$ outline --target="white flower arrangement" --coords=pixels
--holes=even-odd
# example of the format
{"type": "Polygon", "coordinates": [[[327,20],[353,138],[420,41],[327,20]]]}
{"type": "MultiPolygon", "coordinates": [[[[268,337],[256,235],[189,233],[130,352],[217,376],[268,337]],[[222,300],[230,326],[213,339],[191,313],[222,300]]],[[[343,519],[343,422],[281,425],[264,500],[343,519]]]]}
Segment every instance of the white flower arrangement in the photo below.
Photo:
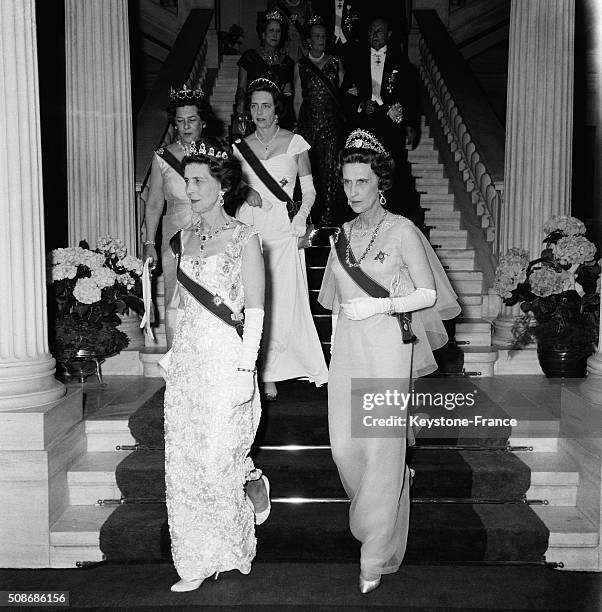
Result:
{"type": "Polygon", "coordinates": [[[536,337],[539,343],[565,346],[574,343],[588,344],[596,341],[598,326],[600,274],[602,260],[595,262],[596,246],[582,235],[586,232],[585,224],[573,217],[564,215],[551,217],[544,225],[544,247],[539,258],[531,261],[526,250],[512,248],[500,259],[495,278],[494,289],[508,306],[519,304],[524,315],[517,319],[513,331],[515,338],[514,348],[521,348],[536,337]]]}
{"type": "Polygon", "coordinates": [[[96,243],[96,250],[91,250],[84,241],[79,246],[55,249],[48,256],[48,270],[47,279],[52,288],[49,294],[54,296],[56,308],[54,323],[54,350],[58,360],[64,362],[77,350],[83,349],[103,355],[112,354],[127,346],[127,336],[116,328],[122,322],[119,316],[131,310],[143,315],[144,308],[141,298],[141,279],[143,264],[141,260],[128,254],[123,241],[107,236],[101,236],[96,243]]]}

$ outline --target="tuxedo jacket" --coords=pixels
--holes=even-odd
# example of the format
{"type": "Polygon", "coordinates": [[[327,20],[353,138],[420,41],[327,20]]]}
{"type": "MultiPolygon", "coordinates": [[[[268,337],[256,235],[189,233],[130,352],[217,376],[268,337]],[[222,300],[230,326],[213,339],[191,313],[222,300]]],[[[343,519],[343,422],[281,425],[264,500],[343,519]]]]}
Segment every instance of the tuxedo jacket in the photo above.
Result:
{"type": "MultiPolygon", "coordinates": [[[[365,0],[343,0],[342,21],[341,28],[348,44],[357,43],[364,31],[368,27],[365,21],[365,0]]],[[[335,8],[336,0],[313,0],[312,3],[314,14],[320,15],[324,21],[327,28],[327,35],[330,43],[334,42],[335,18],[336,13],[335,8]]]]}
{"type": "MultiPolygon", "coordinates": [[[[384,64],[380,92],[380,96],[383,102],[383,106],[377,110],[383,121],[383,129],[387,127],[384,117],[390,106],[397,103],[401,103],[404,115],[403,126],[411,126],[417,130],[420,124],[420,93],[418,75],[416,69],[399,50],[388,46],[384,64]]],[[[371,54],[372,50],[369,46],[365,45],[356,48],[352,56],[352,70],[346,73],[342,89],[345,94],[347,110],[350,115],[357,112],[357,108],[360,102],[371,100],[372,94],[371,54]],[[357,97],[346,93],[349,89],[355,87],[357,91],[357,97]]],[[[391,128],[397,125],[387,118],[391,128]]]]}

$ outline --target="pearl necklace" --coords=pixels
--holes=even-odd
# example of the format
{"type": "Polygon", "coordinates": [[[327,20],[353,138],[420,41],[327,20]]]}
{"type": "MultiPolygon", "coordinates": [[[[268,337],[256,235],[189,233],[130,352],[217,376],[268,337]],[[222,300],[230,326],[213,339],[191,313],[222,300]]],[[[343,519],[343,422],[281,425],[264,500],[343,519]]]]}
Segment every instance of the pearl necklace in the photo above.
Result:
{"type": "Polygon", "coordinates": [[[280,129],[280,126],[278,126],[276,131],[272,137],[271,137],[267,143],[260,139],[258,135],[257,136],[257,131],[255,131],[255,135],[256,139],[265,147],[266,154],[268,152],[270,144],[271,144],[278,134],[280,129]]]}
{"type": "Polygon", "coordinates": [[[308,55],[309,59],[317,63],[321,61],[324,57],[325,56],[325,52],[323,51],[321,55],[319,57],[315,58],[309,52],[308,55]]]}
{"type": "Polygon", "coordinates": [[[202,252],[206,246],[206,242],[213,239],[225,231],[233,226],[232,222],[232,218],[229,218],[225,224],[216,228],[207,233],[202,232],[201,227],[201,219],[195,225],[194,232],[196,236],[200,239],[200,251],[202,252]]]}
{"type": "Polygon", "coordinates": [[[350,259],[351,253],[351,243],[352,231],[355,226],[358,223],[359,217],[350,226],[345,258],[346,262],[349,267],[359,267],[361,263],[365,258],[372,247],[376,239],[380,229],[389,211],[385,211],[383,216],[376,226],[371,238],[367,247],[359,259],[356,259],[356,263],[352,263],[350,259]]]}

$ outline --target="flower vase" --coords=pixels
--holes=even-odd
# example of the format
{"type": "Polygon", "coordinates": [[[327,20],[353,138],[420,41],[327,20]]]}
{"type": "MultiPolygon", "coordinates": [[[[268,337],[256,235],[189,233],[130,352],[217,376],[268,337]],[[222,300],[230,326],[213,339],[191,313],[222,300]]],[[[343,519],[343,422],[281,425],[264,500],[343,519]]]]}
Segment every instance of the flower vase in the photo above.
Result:
{"type": "Polygon", "coordinates": [[[551,378],[583,378],[586,374],[587,359],[593,351],[592,346],[580,344],[572,345],[558,345],[551,343],[543,343],[539,342],[537,348],[537,353],[540,365],[545,375],[551,378]]]}
{"type": "Polygon", "coordinates": [[[119,315],[122,323],[116,328],[126,334],[129,340],[129,342],[126,350],[140,350],[144,348],[144,340],[143,331],[140,327],[140,323],[141,319],[139,315],[132,311],[128,314],[123,314],[119,315]]]}

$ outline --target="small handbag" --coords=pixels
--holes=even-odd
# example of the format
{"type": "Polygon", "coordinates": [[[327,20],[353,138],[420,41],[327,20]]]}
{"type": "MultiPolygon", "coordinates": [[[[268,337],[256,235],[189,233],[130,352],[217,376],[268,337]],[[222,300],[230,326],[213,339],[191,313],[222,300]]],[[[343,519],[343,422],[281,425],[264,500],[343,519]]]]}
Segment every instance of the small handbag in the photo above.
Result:
{"type": "MultiPolygon", "coordinates": [[[[245,141],[236,142],[239,151],[252,168],[258,177],[278,200],[286,202],[287,211],[290,221],[297,214],[300,208],[300,203],[294,201],[275,180],[263,165],[245,141]]],[[[308,214],[306,231],[303,236],[299,236],[297,245],[299,249],[307,248],[312,246],[312,242],[317,232],[311,220],[311,216],[308,214]]]]}
{"type": "MultiPolygon", "coordinates": [[[[415,287],[409,273],[407,265],[402,264],[399,271],[390,283],[390,297],[404,297],[415,291],[415,287]]],[[[411,327],[412,317],[411,313],[395,313],[395,315],[398,318],[402,337],[402,342],[405,344],[413,343],[416,339],[411,327]]]]}

